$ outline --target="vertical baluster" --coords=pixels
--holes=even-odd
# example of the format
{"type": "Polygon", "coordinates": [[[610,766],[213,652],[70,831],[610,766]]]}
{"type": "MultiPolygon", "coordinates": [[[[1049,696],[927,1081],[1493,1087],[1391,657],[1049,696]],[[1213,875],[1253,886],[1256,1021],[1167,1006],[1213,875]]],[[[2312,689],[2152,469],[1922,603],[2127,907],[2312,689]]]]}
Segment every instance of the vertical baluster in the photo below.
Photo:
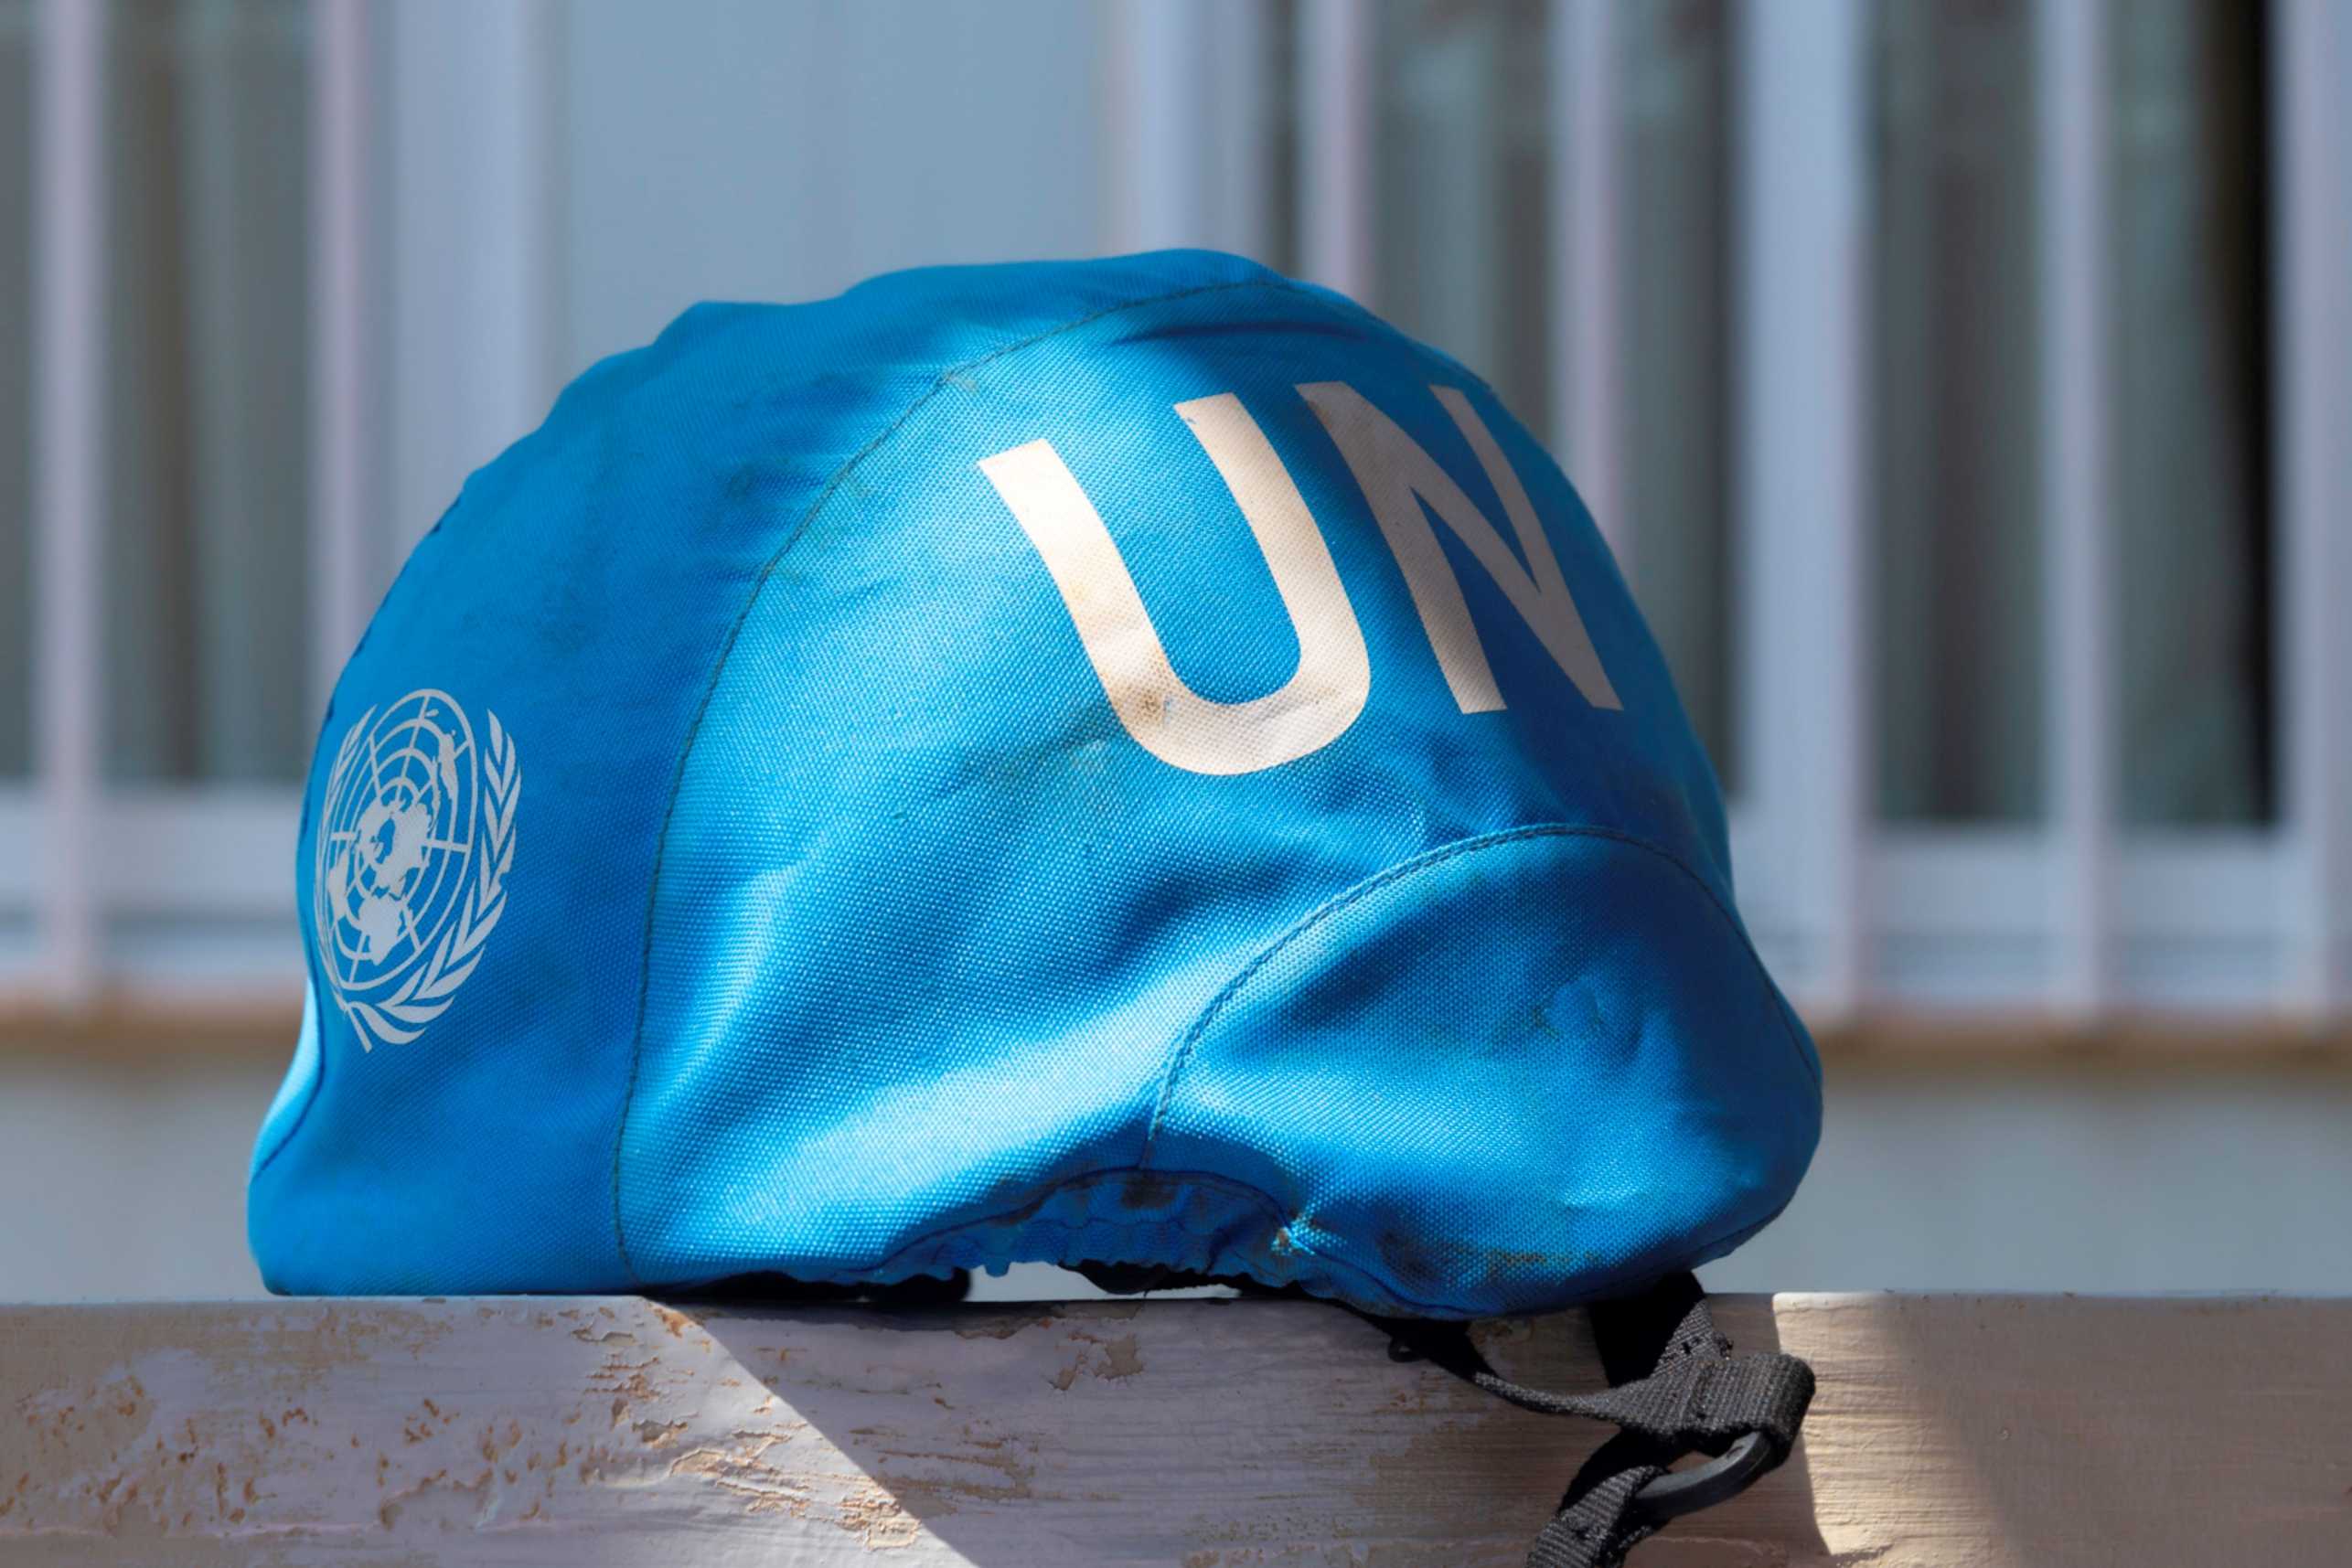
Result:
{"type": "Polygon", "coordinates": [[[1553,134],[1550,276],[1553,281],[1553,381],[1559,453],[1620,564],[1630,577],[1633,564],[1622,477],[1624,458],[1618,418],[1620,404],[1617,264],[1621,241],[1618,173],[1621,161],[1617,82],[1621,71],[1610,0],[1553,0],[1550,31],[1553,134]]]}
{"type": "Polygon", "coordinates": [[[2087,1018],[2107,1002],[2113,984],[2111,874],[2115,805],[2116,695],[2111,667],[2114,563],[2109,499],[2106,12],[2101,0],[2041,0],[2036,14],[2037,125],[2042,149],[2038,194],[2043,359],[2040,369],[2046,442],[2042,477],[2048,652],[2048,746],[2053,783],[2048,836],[2052,947],[2047,1001],[2061,1015],[2087,1018]]]}
{"type": "Polygon", "coordinates": [[[379,297],[371,262],[369,215],[376,197],[369,11],[367,0],[316,0],[312,21],[310,201],[312,286],[313,459],[310,477],[312,707],[322,712],[342,665],[359,638],[380,582],[370,505],[374,428],[372,368],[380,347],[371,333],[379,297]]]}
{"type": "Polygon", "coordinates": [[[1299,11],[1302,103],[1301,237],[1303,271],[1310,280],[1371,304],[1375,283],[1374,184],[1376,157],[1376,11],[1362,0],[1303,0],[1299,11]]]}
{"type": "Polygon", "coordinates": [[[2352,941],[2352,362],[2346,351],[2352,339],[2352,16],[2338,0],[2282,0],[2273,14],[2273,105],[2279,284],[2273,297],[2278,407],[2280,667],[2286,686],[2278,708],[2284,737],[2283,800],[2287,1005],[2299,1010],[2339,1013],[2352,1002],[2347,948],[2352,941]]]}
{"type": "Polygon", "coordinates": [[[102,434],[106,278],[103,96],[106,10],[88,0],[41,0],[35,36],[33,491],[37,685],[34,696],[43,983],[52,1002],[68,1008],[88,1004],[99,986],[101,916],[93,893],[100,735],[99,549],[104,500],[102,434]]]}
{"type": "Polygon", "coordinates": [[[1766,853],[1750,883],[1766,883],[1794,939],[1787,978],[1812,1016],[1829,1022],[1861,1006],[1867,980],[1866,882],[1872,743],[1866,624],[1868,548],[1860,500],[1866,432],[1862,330],[1865,293],[1866,20],[1860,0],[1797,0],[1742,15],[1739,43],[1741,384],[1739,714],[1753,839],[1766,853]]]}

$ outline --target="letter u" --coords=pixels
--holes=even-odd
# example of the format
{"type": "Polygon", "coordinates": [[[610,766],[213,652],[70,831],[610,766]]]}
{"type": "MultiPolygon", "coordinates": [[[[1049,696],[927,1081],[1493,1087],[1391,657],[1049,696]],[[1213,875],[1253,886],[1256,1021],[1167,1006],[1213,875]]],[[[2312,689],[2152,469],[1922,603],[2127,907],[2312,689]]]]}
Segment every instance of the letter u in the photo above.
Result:
{"type": "Polygon", "coordinates": [[[1221,393],[1174,406],[1224,479],[1256,540],[1299,644],[1299,666],[1288,683],[1266,696],[1233,704],[1203,699],[1184,684],[1172,667],[1122,557],[1095,507],[1052,445],[1041,439],[984,459],[978,465],[1014,515],[1051,573],[1116,715],[1139,744],[1171,765],[1204,774],[1233,775],[1270,768],[1317,751],[1342,735],[1363,711],[1372,676],[1363,635],[1326,542],[1288,472],[1236,396],[1221,393]]]}

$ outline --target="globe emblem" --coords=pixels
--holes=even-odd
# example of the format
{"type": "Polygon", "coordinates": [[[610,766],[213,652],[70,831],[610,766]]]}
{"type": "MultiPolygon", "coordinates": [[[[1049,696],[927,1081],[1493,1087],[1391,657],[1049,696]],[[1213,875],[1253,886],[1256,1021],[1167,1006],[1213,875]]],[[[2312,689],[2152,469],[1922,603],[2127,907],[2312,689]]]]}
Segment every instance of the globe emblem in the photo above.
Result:
{"type": "Polygon", "coordinates": [[[312,891],[318,965],[364,1049],[413,1040],[444,1010],[480,959],[484,943],[504,908],[504,883],[513,855],[513,818],[521,780],[511,739],[491,713],[485,749],[462,707],[446,693],[426,688],[360,715],[337,748],[316,833],[312,891]]]}

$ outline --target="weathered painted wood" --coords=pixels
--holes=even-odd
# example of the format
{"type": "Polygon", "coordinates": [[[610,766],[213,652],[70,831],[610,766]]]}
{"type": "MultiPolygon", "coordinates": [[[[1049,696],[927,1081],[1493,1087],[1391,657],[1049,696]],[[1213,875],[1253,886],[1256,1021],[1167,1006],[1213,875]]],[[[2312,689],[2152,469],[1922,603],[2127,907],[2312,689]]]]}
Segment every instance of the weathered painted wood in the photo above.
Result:
{"type": "MultiPolygon", "coordinates": [[[[1299,1303],[1087,1303],[892,1317],[853,1310],[682,1310],[628,1298],[494,1298],[0,1308],[0,1563],[653,1564],[968,1563],[996,1568],[1119,1564],[1513,1565],[1594,1431],[1509,1410],[1424,1366],[1390,1363],[1375,1331],[1338,1311],[1299,1303]]],[[[1744,1347],[1783,1346],[1814,1360],[1822,1390],[1800,1454],[1745,1499],[1682,1523],[1641,1550],[1637,1568],[1731,1564],[1987,1565],[2352,1564],[2352,1301],[1832,1296],[1727,1299],[1719,1320],[1744,1347]]],[[[1564,1388],[1597,1381],[1587,1330],[1577,1315],[1491,1328],[1487,1350],[1507,1373],[1564,1388]]]]}

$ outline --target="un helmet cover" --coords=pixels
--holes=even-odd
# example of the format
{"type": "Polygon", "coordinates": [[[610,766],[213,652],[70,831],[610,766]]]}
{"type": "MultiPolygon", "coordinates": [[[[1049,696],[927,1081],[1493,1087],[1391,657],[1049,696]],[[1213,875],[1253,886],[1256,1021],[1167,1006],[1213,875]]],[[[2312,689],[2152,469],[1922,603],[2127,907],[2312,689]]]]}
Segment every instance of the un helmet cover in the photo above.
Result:
{"type": "Polygon", "coordinates": [[[296,870],[311,998],[294,1061],[253,1151],[250,1239],[273,1289],[326,1293],[640,1290],[760,1272],[847,1285],[1031,1261],[1140,1265],[1290,1285],[1381,1313],[1457,1317],[1556,1307],[1626,1290],[1734,1247],[1790,1200],[1819,1135],[1819,1063],[1739,923],[1716,784],[1623,581],[1569,482],[1477,377],[1345,300],[1227,255],[1178,251],[1116,260],[900,272],[811,305],[706,305],[573,382],[543,425],[476,475],[407,562],[336,688],[308,781],[296,870]]]}

